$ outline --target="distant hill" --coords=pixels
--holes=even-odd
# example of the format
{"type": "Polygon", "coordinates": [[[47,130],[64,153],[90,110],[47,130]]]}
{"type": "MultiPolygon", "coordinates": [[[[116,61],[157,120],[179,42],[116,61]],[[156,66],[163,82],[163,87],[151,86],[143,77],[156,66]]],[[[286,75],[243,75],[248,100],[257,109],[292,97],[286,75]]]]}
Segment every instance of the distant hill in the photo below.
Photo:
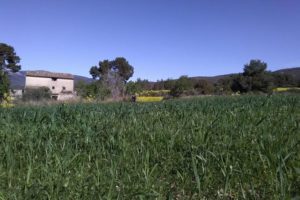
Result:
{"type": "MultiPolygon", "coordinates": [[[[13,73],[9,72],[10,88],[13,89],[24,89],[25,85],[25,81],[26,71],[18,71],[20,72],[13,73]]],[[[87,83],[85,84],[92,83],[94,80],[92,78],[84,77],[85,76],[74,75],[74,83],[75,85],[79,83],[80,82],[87,83]]],[[[38,71],[42,71],[40,70],[35,70],[38,71]]]]}
{"type": "Polygon", "coordinates": [[[220,79],[224,79],[229,77],[233,75],[236,75],[234,74],[224,74],[226,75],[211,76],[204,76],[190,77],[191,79],[198,80],[205,80],[211,83],[217,83],[220,79]]]}
{"type": "Polygon", "coordinates": [[[76,86],[79,82],[82,82],[86,84],[87,84],[91,83],[95,81],[94,79],[83,76],[78,75],[74,75],[74,81],[76,86]]]}
{"type": "Polygon", "coordinates": [[[10,88],[13,89],[24,89],[25,85],[25,76],[26,72],[24,71],[18,71],[20,72],[13,73],[9,72],[10,88]]]}
{"type": "Polygon", "coordinates": [[[300,67],[296,67],[292,68],[287,68],[274,71],[273,73],[284,74],[290,75],[291,76],[298,82],[300,82],[300,67]]]}
{"type": "MultiPolygon", "coordinates": [[[[300,80],[300,67],[296,67],[292,68],[286,68],[274,71],[271,73],[275,73],[286,74],[292,76],[298,83],[300,80]]],[[[218,80],[227,78],[234,75],[237,75],[237,73],[231,73],[233,74],[229,74],[214,76],[208,77],[210,76],[205,76],[189,77],[196,80],[205,80],[211,83],[215,83],[219,81],[218,80]]]]}

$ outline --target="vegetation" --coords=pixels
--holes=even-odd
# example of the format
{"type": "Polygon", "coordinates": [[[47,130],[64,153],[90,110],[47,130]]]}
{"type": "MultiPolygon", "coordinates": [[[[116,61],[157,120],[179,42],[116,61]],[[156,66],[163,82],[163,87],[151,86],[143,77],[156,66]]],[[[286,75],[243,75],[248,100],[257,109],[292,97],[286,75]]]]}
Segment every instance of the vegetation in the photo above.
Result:
{"type": "Polygon", "coordinates": [[[237,74],[227,75],[217,79],[211,80],[206,80],[197,77],[191,78],[186,76],[182,76],[176,80],[169,79],[165,80],[160,80],[156,82],[151,82],[147,80],[143,80],[139,79],[135,82],[131,81],[127,83],[126,88],[127,94],[134,94],[146,90],[170,90],[170,94],[174,97],[207,95],[228,95],[246,93],[272,93],[273,89],[279,87],[299,87],[299,82],[296,77],[291,75],[291,72],[285,74],[280,71],[278,72],[271,72],[267,71],[267,63],[260,60],[250,60],[249,64],[245,64],[243,73],[237,74]]]}
{"type": "Polygon", "coordinates": [[[123,103],[72,105],[58,105],[50,107],[19,107],[0,110],[0,199],[292,199],[300,196],[300,140],[299,129],[300,95],[278,95],[262,96],[208,97],[143,104],[123,103]]]}
{"type": "Polygon", "coordinates": [[[136,95],[143,96],[165,96],[169,95],[170,91],[171,90],[144,90],[135,94],[138,94],[136,95]]]}
{"type": "Polygon", "coordinates": [[[5,98],[9,92],[9,82],[7,72],[7,70],[11,70],[12,72],[16,72],[20,70],[21,68],[21,66],[17,64],[20,62],[20,58],[17,56],[13,47],[3,43],[0,43],[0,104],[3,100],[6,101],[8,100],[4,99],[5,98]]]}
{"type": "Polygon", "coordinates": [[[274,93],[289,94],[300,94],[300,88],[298,87],[277,87],[279,88],[274,88],[273,91],[274,93]]]}
{"type": "Polygon", "coordinates": [[[52,94],[49,88],[47,87],[41,87],[37,88],[27,88],[22,96],[22,100],[25,101],[35,101],[50,100],[52,94]]]}
{"type": "Polygon", "coordinates": [[[107,88],[103,81],[98,81],[88,84],[81,82],[78,84],[76,86],[75,90],[77,91],[77,95],[78,95],[84,99],[96,101],[101,101],[105,100],[110,97],[111,93],[111,92],[108,87],[107,88]]]}
{"type": "Polygon", "coordinates": [[[95,66],[91,67],[90,72],[90,73],[94,79],[99,79],[100,84],[96,84],[96,86],[100,85],[102,87],[106,88],[115,100],[116,99],[117,99],[124,96],[125,90],[125,85],[129,78],[132,77],[133,73],[134,73],[134,69],[125,58],[121,57],[117,57],[116,59],[111,61],[107,60],[101,61],[99,63],[99,67],[95,66]]]}
{"type": "Polygon", "coordinates": [[[162,101],[164,97],[160,96],[138,96],[136,100],[138,102],[157,102],[162,101]]]}
{"type": "MultiPolygon", "coordinates": [[[[154,89],[152,83],[147,80],[143,80],[139,78],[138,77],[137,81],[129,81],[126,85],[126,94],[129,95],[135,95],[136,93],[140,93],[144,91],[148,91],[154,89]]],[[[156,87],[155,90],[158,90],[156,87]]]]}
{"type": "Polygon", "coordinates": [[[13,102],[13,98],[7,93],[4,93],[3,98],[3,99],[0,103],[0,109],[1,107],[4,108],[9,108],[14,106],[13,102]]]}

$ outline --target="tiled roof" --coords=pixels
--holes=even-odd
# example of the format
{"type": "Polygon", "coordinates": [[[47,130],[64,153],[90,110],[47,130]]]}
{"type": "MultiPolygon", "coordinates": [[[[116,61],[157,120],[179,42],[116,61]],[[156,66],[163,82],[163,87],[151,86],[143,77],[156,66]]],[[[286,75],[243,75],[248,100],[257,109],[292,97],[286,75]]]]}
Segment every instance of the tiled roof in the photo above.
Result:
{"type": "Polygon", "coordinates": [[[72,74],[64,73],[60,73],[44,71],[27,71],[26,76],[37,77],[55,78],[70,79],[74,79],[74,76],[72,74]]]}

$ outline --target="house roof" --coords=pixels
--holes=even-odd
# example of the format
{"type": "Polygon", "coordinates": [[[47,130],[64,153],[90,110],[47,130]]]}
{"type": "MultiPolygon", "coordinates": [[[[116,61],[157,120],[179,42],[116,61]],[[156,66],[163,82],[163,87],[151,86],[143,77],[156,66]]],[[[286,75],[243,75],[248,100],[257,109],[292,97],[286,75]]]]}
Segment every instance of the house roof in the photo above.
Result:
{"type": "Polygon", "coordinates": [[[26,76],[35,77],[40,77],[53,78],[70,79],[74,79],[74,76],[72,74],[64,73],[60,73],[44,71],[27,71],[26,74],[26,76]]]}

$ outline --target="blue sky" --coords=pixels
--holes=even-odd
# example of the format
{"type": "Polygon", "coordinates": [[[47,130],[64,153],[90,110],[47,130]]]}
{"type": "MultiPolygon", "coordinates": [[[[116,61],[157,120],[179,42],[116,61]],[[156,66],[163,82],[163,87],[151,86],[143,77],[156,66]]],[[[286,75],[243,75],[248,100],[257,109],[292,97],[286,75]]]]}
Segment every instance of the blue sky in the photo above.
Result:
{"type": "Polygon", "coordinates": [[[80,75],[89,76],[90,67],[105,59],[113,59],[119,56],[125,57],[135,68],[133,80],[138,77],[151,80],[171,78],[176,78],[181,75],[196,76],[209,76],[237,72],[241,72],[244,65],[251,59],[261,59],[268,63],[268,70],[274,70],[286,67],[300,66],[300,0],[295,0],[0,0],[1,16],[0,42],[12,45],[21,59],[22,69],[27,70],[41,69],[59,72],[67,72],[80,75]]]}

